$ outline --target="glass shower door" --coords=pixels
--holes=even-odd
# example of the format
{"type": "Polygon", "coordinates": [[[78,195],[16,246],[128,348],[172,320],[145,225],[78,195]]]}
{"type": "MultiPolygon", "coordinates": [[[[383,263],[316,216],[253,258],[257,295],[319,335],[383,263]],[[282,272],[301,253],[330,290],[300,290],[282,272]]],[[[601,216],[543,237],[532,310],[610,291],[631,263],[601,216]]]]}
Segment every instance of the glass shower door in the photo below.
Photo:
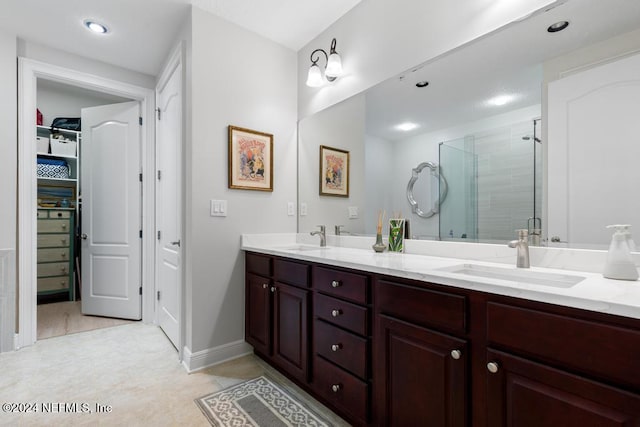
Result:
{"type": "Polygon", "coordinates": [[[440,172],[447,181],[448,189],[445,199],[441,202],[439,217],[439,240],[472,241],[478,241],[478,227],[477,172],[478,162],[477,157],[472,151],[474,142],[472,137],[468,137],[439,144],[439,162],[440,172]]]}

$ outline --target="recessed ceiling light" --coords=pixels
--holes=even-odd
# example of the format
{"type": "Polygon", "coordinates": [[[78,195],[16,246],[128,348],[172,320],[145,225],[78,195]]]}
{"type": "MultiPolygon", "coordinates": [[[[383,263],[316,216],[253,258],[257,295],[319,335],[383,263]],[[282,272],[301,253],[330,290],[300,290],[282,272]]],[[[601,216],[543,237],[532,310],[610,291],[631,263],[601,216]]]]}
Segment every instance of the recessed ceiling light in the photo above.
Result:
{"type": "Polygon", "coordinates": [[[425,87],[429,85],[429,82],[427,81],[420,81],[416,83],[416,87],[421,88],[425,87]]]}
{"type": "Polygon", "coordinates": [[[84,23],[85,27],[92,31],[93,32],[100,34],[105,34],[108,32],[108,28],[102,24],[96,22],[91,20],[85,20],[84,23]]]}
{"type": "Polygon", "coordinates": [[[569,26],[569,22],[567,21],[558,21],[547,28],[548,33],[553,33],[561,31],[565,29],[569,26]]]}
{"type": "Polygon", "coordinates": [[[417,128],[418,126],[417,124],[410,122],[406,122],[395,126],[395,129],[402,131],[410,131],[417,128]]]}
{"type": "Polygon", "coordinates": [[[515,96],[511,95],[500,95],[486,101],[487,104],[493,106],[501,106],[511,102],[515,99],[515,96]]]}

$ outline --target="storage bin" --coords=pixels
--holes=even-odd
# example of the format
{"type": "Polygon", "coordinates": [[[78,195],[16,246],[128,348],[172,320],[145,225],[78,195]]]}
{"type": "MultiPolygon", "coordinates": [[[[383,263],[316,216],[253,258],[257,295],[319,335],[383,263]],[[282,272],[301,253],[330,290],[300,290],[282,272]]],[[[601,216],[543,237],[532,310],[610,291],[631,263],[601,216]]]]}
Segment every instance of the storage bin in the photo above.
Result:
{"type": "Polygon", "coordinates": [[[37,176],[43,178],[60,178],[69,179],[69,169],[67,164],[64,160],[51,159],[37,158],[37,176]]]}
{"type": "Polygon", "coordinates": [[[36,137],[37,148],[37,152],[40,153],[49,153],[49,138],[41,137],[36,137]]]}
{"type": "Polygon", "coordinates": [[[67,156],[76,156],[77,141],[61,139],[50,138],[50,142],[51,154],[67,156]]]}

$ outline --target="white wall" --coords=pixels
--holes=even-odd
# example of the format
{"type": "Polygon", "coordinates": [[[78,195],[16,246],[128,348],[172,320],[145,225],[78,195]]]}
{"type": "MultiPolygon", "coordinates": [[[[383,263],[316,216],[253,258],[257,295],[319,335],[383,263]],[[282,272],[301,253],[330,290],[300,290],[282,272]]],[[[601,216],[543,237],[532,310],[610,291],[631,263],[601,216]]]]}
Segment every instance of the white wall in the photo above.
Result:
{"type": "Polygon", "coordinates": [[[298,203],[307,203],[308,215],[299,217],[299,232],[309,232],[317,229],[316,225],[327,225],[327,233],[333,234],[335,225],[344,225],[346,231],[363,234],[365,209],[364,200],[364,177],[365,154],[364,150],[365,108],[365,96],[355,96],[331,108],[299,122],[299,191],[300,197],[298,203]],[[350,155],[349,197],[319,196],[319,150],[320,144],[348,151],[350,155]],[[348,207],[357,207],[359,212],[357,219],[349,219],[348,207]]]}
{"type": "Polygon", "coordinates": [[[444,0],[423,1],[409,0],[368,0],[360,3],[298,52],[298,110],[300,119],[341,101],[409,68],[434,58],[456,47],[463,45],[508,23],[555,2],[550,0],[460,0],[456,1],[444,0]],[[305,85],[306,77],[310,63],[309,54],[316,48],[329,49],[332,38],[337,38],[337,51],[342,57],[345,75],[332,84],[322,88],[310,88],[305,85]]]}
{"type": "Polygon", "coordinates": [[[16,268],[15,261],[17,225],[16,220],[17,174],[17,118],[16,39],[14,35],[0,32],[0,100],[0,148],[0,201],[0,225],[0,271],[0,316],[0,352],[12,350],[13,346],[13,335],[15,331],[16,314],[16,268]]]}
{"type": "Polygon", "coordinates": [[[73,87],[57,84],[52,84],[39,78],[37,90],[37,106],[43,115],[43,125],[50,125],[55,117],[80,117],[82,108],[97,106],[128,101],[127,99],[108,95],[73,87]]]}
{"type": "Polygon", "coordinates": [[[18,56],[40,61],[46,63],[63,67],[106,78],[147,88],[155,88],[155,77],[102,62],[72,54],[67,52],[50,47],[18,39],[18,56]]]}
{"type": "Polygon", "coordinates": [[[187,320],[186,347],[192,353],[244,341],[244,255],[240,250],[240,233],[296,232],[296,216],[287,216],[287,202],[296,200],[296,53],[197,8],[192,9],[192,133],[187,142],[187,172],[186,241],[185,254],[188,260],[186,265],[187,309],[192,313],[187,320]],[[228,189],[227,184],[227,125],[234,125],[274,134],[274,192],[266,192],[228,189]],[[211,198],[228,200],[228,216],[223,218],[209,216],[211,198]]]}

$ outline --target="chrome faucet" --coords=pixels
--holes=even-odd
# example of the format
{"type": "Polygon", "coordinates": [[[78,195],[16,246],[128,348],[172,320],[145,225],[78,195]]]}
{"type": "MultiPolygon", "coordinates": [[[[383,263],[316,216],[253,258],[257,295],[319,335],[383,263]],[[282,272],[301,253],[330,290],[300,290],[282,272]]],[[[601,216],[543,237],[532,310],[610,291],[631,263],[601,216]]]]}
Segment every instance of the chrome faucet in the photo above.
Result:
{"type": "Polygon", "coordinates": [[[511,248],[517,248],[517,259],[516,264],[517,268],[529,268],[530,266],[529,250],[528,241],[528,230],[524,229],[519,229],[521,230],[517,230],[518,234],[518,240],[509,241],[508,246],[511,248]]]}
{"type": "Polygon", "coordinates": [[[342,225],[335,225],[335,234],[336,236],[340,236],[342,231],[342,227],[345,227],[342,225]]]}
{"type": "Polygon", "coordinates": [[[319,235],[320,237],[320,246],[322,247],[326,247],[326,227],[323,225],[319,225],[317,226],[321,229],[319,231],[315,231],[310,233],[312,236],[315,235],[319,235]]]}

